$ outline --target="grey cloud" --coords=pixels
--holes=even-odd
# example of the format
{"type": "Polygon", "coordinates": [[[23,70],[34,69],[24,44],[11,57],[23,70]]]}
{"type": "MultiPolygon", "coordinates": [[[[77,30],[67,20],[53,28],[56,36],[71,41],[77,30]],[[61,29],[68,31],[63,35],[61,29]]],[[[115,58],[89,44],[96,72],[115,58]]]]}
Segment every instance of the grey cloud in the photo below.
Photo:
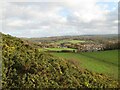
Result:
{"type": "Polygon", "coordinates": [[[22,37],[20,36],[27,37],[40,37],[62,35],[71,35],[88,34],[106,34],[117,33],[117,23],[114,23],[114,21],[118,19],[117,16],[117,10],[113,12],[111,12],[106,15],[105,14],[106,19],[105,21],[97,20],[93,20],[88,23],[78,19],[79,18],[75,16],[72,11],[66,16],[62,16],[58,15],[58,12],[65,7],[68,9],[70,9],[62,3],[58,3],[54,2],[50,3],[40,2],[42,3],[10,3],[10,5],[5,9],[7,9],[5,21],[6,21],[4,24],[4,33],[8,33],[12,35],[22,37]],[[10,26],[7,24],[11,23],[10,24],[14,22],[12,21],[18,21],[16,20],[20,20],[24,22],[22,26],[12,25],[14,26],[10,26]],[[61,18],[65,18],[67,20],[65,21],[59,21],[63,19],[61,18]],[[50,16],[50,14],[54,15],[56,16],[50,16]],[[28,23],[26,22],[29,21],[28,23]]]}

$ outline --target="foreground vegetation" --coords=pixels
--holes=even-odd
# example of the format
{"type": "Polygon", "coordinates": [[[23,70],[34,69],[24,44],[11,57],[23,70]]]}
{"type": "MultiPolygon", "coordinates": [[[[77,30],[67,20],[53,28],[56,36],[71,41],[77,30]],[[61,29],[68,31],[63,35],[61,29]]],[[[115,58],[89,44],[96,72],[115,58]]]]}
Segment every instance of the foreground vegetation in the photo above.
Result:
{"type": "Polygon", "coordinates": [[[75,63],[79,63],[78,66],[80,66],[89,70],[95,72],[106,74],[115,78],[116,79],[118,79],[118,66],[119,68],[118,63],[118,50],[109,50],[111,51],[107,51],[93,52],[77,53],[52,53],[53,55],[59,57],[64,58],[68,60],[72,60],[77,62],[75,63]]]}
{"type": "Polygon", "coordinates": [[[25,42],[18,38],[12,37],[9,35],[3,35],[2,33],[3,41],[0,45],[2,45],[3,48],[2,53],[2,88],[5,89],[17,88],[22,90],[26,88],[118,88],[118,82],[105,75],[100,74],[88,71],[79,67],[73,63],[68,61],[66,61],[63,59],[58,58],[46,53],[40,52],[36,49],[25,42]]]}

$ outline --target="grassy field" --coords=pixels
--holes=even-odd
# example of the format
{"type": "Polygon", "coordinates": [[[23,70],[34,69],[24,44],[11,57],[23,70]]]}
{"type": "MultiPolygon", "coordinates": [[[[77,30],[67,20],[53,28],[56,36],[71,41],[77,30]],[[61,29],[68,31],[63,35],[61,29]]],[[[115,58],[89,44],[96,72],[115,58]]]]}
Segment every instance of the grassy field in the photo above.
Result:
{"type": "MultiPolygon", "coordinates": [[[[69,42],[70,43],[76,44],[76,43],[84,43],[89,41],[84,41],[84,40],[61,40],[61,41],[57,41],[56,44],[61,44],[61,43],[69,42]]],[[[90,42],[90,41],[89,42],[90,42]]]]}
{"type": "Polygon", "coordinates": [[[41,48],[40,47],[39,51],[60,51],[65,50],[72,51],[77,49],[69,48],[43,48],[45,49],[41,48]]]}
{"type": "Polygon", "coordinates": [[[115,78],[116,80],[118,76],[118,51],[116,50],[110,50],[112,51],[107,51],[93,52],[77,53],[52,53],[53,55],[59,57],[64,58],[68,60],[73,60],[78,62],[80,67],[85,68],[92,71],[100,73],[106,74],[115,78]]]}

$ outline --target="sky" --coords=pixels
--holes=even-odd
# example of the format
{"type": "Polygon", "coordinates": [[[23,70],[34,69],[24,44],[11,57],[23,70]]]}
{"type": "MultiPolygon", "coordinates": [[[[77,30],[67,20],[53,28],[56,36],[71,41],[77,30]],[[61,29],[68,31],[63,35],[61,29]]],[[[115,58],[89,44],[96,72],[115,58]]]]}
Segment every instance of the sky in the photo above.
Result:
{"type": "Polygon", "coordinates": [[[63,0],[59,1],[55,0],[18,0],[5,0],[3,1],[1,0],[0,11],[1,16],[0,17],[0,22],[1,32],[12,35],[12,36],[21,37],[48,37],[55,36],[74,35],[82,35],[101,34],[117,34],[118,32],[118,1],[120,0],[63,0]]]}

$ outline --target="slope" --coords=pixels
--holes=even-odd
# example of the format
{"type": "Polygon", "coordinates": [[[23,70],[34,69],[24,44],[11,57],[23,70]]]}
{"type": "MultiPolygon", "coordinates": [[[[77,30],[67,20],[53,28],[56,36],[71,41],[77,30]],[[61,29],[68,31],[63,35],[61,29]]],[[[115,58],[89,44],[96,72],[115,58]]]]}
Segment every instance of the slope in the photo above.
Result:
{"type": "Polygon", "coordinates": [[[5,89],[14,88],[18,88],[22,90],[25,88],[114,88],[118,87],[118,82],[104,75],[91,72],[87,70],[81,69],[73,64],[72,64],[69,62],[62,59],[60,59],[49,54],[41,52],[41,53],[36,49],[31,46],[27,43],[18,38],[7,35],[2,34],[1,33],[3,42],[0,45],[2,45],[2,88],[5,89]]]}

